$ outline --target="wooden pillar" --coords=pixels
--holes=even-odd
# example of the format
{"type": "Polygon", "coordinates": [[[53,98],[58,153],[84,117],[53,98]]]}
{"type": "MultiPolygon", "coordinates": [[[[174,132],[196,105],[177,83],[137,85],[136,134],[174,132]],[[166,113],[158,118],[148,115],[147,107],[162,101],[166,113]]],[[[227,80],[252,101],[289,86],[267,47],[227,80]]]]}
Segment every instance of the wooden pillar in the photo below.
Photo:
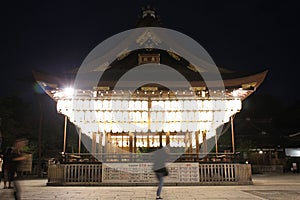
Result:
{"type": "Polygon", "coordinates": [[[98,153],[100,153],[101,155],[102,151],[102,139],[103,135],[102,137],[102,132],[98,131],[99,138],[98,141],[98,153]]]}
{"type": "Polygon", "coordinates": [[[94,131],[92,134],[92,154],[96,153],[96,134],[94,131]]]}
{"type": "Polygon", "coordinates": [[[106,152],[104,153],[111,153],[111,145],[112,147],[111,142],[111,135],[108,131],[108,133],[106,133],[106,152]]]}
{"type": "Polygon", "coordinates": [[[199,132],[201,131],[196,131],[195,134],[196,148],[196,154],[197,160],[199,157],[200,149],[199,136],[199,132]]]}
{"type": "Polygon", "coordinates": [[[160,145],[158,146],[162,147],[163,146],[162,143],[162,132],[160,132],[159,135],[159,141],[160,145]]]}
{"type": "Polygon", "coordinates": [[[82,153],[81,152],[81,141],[82,131],[80,127],[78,127],[78,154],[82,153]]]}
{"type": "Polygon", "coordinates": [[[137,151],[137,141],[136,132],[134,135],[134,153],[138,152],[137,151]]]}
{"type": "MultiPolygon", "coordinates": [[[[193,153],[192,140],[192,134],[193,133],[189,132],[189,154],[191,154],[193,153]]],[[[193,155],[191,155],[191,156],[192,156],[193,155]]]]}
{"type": "MultiPolygon", "coordinates": [[[[123,146],[124,140],[124,133],[122,133],[121,143],[122,141],[121,149],[123,150],[124,148],[124,144],[123,146]]],[[[123,152],[123,151],[122,151],[122,152],[123,152]]]]}
{"type": "Polygon", "coordinates": [[[234,131],[234,127],[233,116],[230,117],[231,121],[231,127],[232,141],[232,151],[234,155],[235,153],[235,146],[234,131]]]}
{"type": "Polygon", "coordinates": [[[147,148],[150,148],[150,142],[149,131],[147,134],[147,148]]]}
{"type": "Polygon", "coordinates": [[[206,135],[207,131],[205,130],[203,131],[202,132],[202,138],[203,144],[202,142],[203,146],[203,149],[202,147],[203,151],[203,155],[206,157],[205,160],[207,160],[207,153],[208,153],[207,150],[207,144],[206,135]]]}
{"type": "Polygon", "coordinates": [[[129,134],[129,152],[132,153],[133,151],[133,136],[130,132],[129,134]]]}
{"type": "Polygon", "coordinates": [[[103,135],[105,137],[104,140],[105,140],[104,143],[104,153],[107,153],[108,151],[108,145],[107,134],[104,130],[103,135]]]}
{"type": "Polygon", "coordinates": [[[218,136],[216,132],[215,139],[215,146],[216,156],[218,153],[218,136]]]}
{"type": "Polygon", "coordinates": [[[188,154],[189,149],[188,148],[188,134],[189,133],[185,132],[184,140],[185,146],[185,154],[188,154]]]}
{"type": "Polygon", "coordinates": [[[66,147],[67,133],[67,116],[65,116],[64,119],[64,131],[63,146],[63,153],[67,152],[66,151],[66,147]]]}
{"type": "Polygon", "coordinates": [[[169,130],[166,134],[166,146],[169,145],[170,145],[170,134],[169,130]]]}

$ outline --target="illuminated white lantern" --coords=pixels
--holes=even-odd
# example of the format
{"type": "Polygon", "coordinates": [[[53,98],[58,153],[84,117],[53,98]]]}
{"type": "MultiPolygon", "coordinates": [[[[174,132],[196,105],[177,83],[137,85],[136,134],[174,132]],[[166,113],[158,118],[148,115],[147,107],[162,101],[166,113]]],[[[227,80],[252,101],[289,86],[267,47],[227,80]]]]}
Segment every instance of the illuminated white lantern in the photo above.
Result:
{"type": "Polygon", "coordinates": [[[198,125],[198,123],[196,122],[189,122],[188,125],[188,131],[193,131],[191,132],[197,131],[198,125]]]}
{"type": "MultiPolygon", "coordinates": [[[[104,133],[105,131],[104,123],[102,122],[100,123],[98,123],[98,131],[102,133],[100,133],[102,136],[103,131],[104,133]]],[[[102,137],[102,139],[103,139],[103,138],[102,137]]]]}
{"type": "Polygon", "coordinates": [[[178,100],[177,103],[178,110],[181,110],[179,111],[185,110],[184,105],[184,101],[182,100],[178,100]]]}
{"type": "Polygon", "coordinates": [[[104,121],[109,122],[113,121],[112,120],[112,116],[111,112],[107,111],[105,111],[104,114],[104,121]]]}
{"type": "Polygon", "coordinates": [[[125,132],[129,132],[130,130],[130,123],[126,122],[124,123],[123,124],[123,131],[125,132]]]}
{"type": "Polygon", "coordinates": [[[163,131],[163,129],[164,123],[162,122],[157,122],[156,124],[156,128],[157,132],[159,132],[163,131]]]}
{"type": "Polygon", "coordinates": [[[225,111],[224,116],[224,123],[228,122],[229,121],[231,116],[232,116],[233,113],[229,111],[225,111]]]}
{"type": "Polygon", "coordinates": [[[184,111],[182,112],[181,113],[181,119],[183,122],[187,122],[188,120],[188,112],[184,111]]]}
{"type": "Polygon", "coordinates": [[[123,112],[122,113],[122,121],[125,123],[129,123],[130,122],[129,113],[130,112],[125,111],[123,112]]]}
{"type": "Polygon", "coordinates": [[[135,117],[136,118],[134,118],[136,123],[140,123],[142,120],[142,113],[138,111],[134,112],[135,114],[134,113],[135,117]]]}
{"type": "Polygon", "coordinates": [[[115,117],[115,121],[118,122],[123,122],[123,113],[120,111],[116,111],[118,112],[114,112],[115,117]]]}
{"type": "Polygon", "coordinates": [[[184,100],[183,104],[184,102],[184,110],[188,110],[187,111],[192,109],[191,105],[190,100],[184,100]]]}
{"type": "Polygon", "coordinates": [[[111,109],[114,110],[121,110],[121,105],[122,107],[121,102],[120,100],[112,100],[111,103],[111,109]]]}
{"type": "Polygon", "coordinates": [[[94,104],[94,110],[96,111],[103,110],[102,103],[102,101],[100,100],[96,100],[94,104]]]}
{"type": "Polygon", "coordinates": [[[153,122],[157,121],[156,112],[150,112],[150,123],[154,123],[153,122]]]}
{"type": "Polygon", "coordinates": [[[151,122],[150,127],[150,131],[152,132],[156,132],[157,130],[157,123],[155,122],[151,122]]]}
{"type": "Polygon", "coordinates": [[[146,101],[142,101],[142,110],[147,111],[148,109],[148,102],[146,101]]]}
{"type": "Polygon", "coordinates": [[[148,121],[148,112],[144,112],[146,111],[142,112],[141,121],[147,123],[148,121]]]}
{"type": "Polygon", "coordinates": [[[182,121],[182,113],[180,110],[179,112],[175,112],[175,120],[173,121],[182,121]]]}
{"type": "Polygon", "coordinates": [[[167,111],[171,110],[171,105],[170,101],[166,100],[164,103],[164,110],[167,111]]]}
{"type": "Polygon", "coordinates": [[[173,122],[174,130],[174,131],[179,132],[181,131],[181,122],[175,122],[174,124],[173,122]]]}
{"type": "Polygon", "coordinates": [[[242,104],[241,100],[239,99],[235,99],[234,102],[234,107],[236,112],[241,110],[242,104]]]}
{"type": "Polygon", "coordinates": [[[164,121],[163,116],[163,112],[157,112],[156,115],[156,121],[159,122],[163,122],[164,121]]]}
{"type": "Polygon", "coordinates": [[[197,101],[195,100],[191,100],[190,102],[191,106],[191,110],[195,110],[193,111],[198,110],[197,101]]]}
{"type": "Polygon", "coordinates": [[[83,111],[79,111],[77,115],[79,116],[77,116],[78,122],[84,122],[84,112],[83,111]]]}
{"type": "Polygon", "coordinates": [[[188,129],[188,127],[187,122],[182,122],[181,125],[181,130],[182,132],[186,132],[188,129]]]}
{"type": "Polygon", "coordinates": [[[78,100],[77,103],[77,109],[79,110],[83,110],[84,108],[84,101],[82,100],[78,100]]]}
{"type": "Polygon", "coordinates": [[[74,112],[76,111],[70,110],[68,113],[69,118],[70,122],[74,123],[75,121],[74,115],[75,113],[74,112]]]}
{"type": "Polygon", "coordinates": [[[201,100],[197,100],[197,110],[200,110],[198,111],[203,110],[204,110],[204,108],[203,101],[201,100]]]}
{"type": "Polygon", "coordinates": [[[136,131],[136,127],[134,123],[130,123],[129,126],[129,132],[135,132],[136,131]]]}
{"type": "Polygon", "coordinates": [[[195,116],[195,112],[194,111],[190,111],[189,113],[188,111],[188,121],[196,121],[195,116]]]}
{"type": "Polygon", "coordinates": [[[214,112],[214,122],[222,122],[223,123],[224,122],[225,112],[223,111],[218,111],[214,112]]]}
{"type": "Polygon", "coordinates": [[[94,110],[90,111],[91,113],[91,117],[90,115],[91,119],[90,118],[91,121],[92,122],[96,122],[96,111],[92,111],[94,110]]]}
{"type": "Polygon", "coordinates": [[[84,114],[85,114],[84,121],[87,122],[91,122],[91,112],[89,111],[85,111],[84,114]]]}
{"type": "Polygon", "coordinates": [[[203,103],[203,110],[209,111],[212,110],[212,104],[210,100],[204,100],[203,103]]]}
{"type": "Polygon", "coordinates": [[[130,100],[129,103],[129,105],[128,109],[131,110],[135,110],[135,102],[132,100],[130,100]]]}
{"type": "Polygon", "coordinates": [[[225,102],[221,100],[217,100],[216,103],[216,110],[225,110],[225,102]]]}
{"type": "Polygon", "coordinates": [[[112,123],[111,128],[112,128],[112,132],[115,133],[122,132],[119,130],[119,126],[115,123],[112,123]]]}
{"type": "Polygon", "coordinates": [[[92,100],[94,99],[90,100],[90,107],[89,105],[90,109],[89,107],[90,110],[94,110],[96,102],[96,100],[92,100]]]}
{"type": "Polygon", "coordinates": [[[61,111],[62,114],[66,114],[67,106],[67,101],[66,100],[62,100],[61,105],[62,108],[61,111]]]}
{"type": "Polygon", "coordinates": [[[107,100],[103,100],[102,104],[103,108],[103,110],[110,110],[109,101],[107,100]]]}
{"type": "Polygon", "coordinates": [[[57,111],[58,113],[62,113],[62,111],[64,107],[63,105],[63,101],[62,100],[58,100],[57,103],[57,111]]]}
{"type": "Polygon", "coordinates": [[[105,132],[110,132],[111,130],[111,123],[107,122],[109,123],[104,123],[104,126],[105,132]]]}
{"type": "Polygon", "coordinates": [[[175,100],[169,101],[170,103],[170,109],[171,111],[175,111],[178,110],[178,102],[175,100]]]}
{"type": "Polygon", "coordinates": [[[134,110],[141,110],[142,108],[142,102],[138,100],[136,100],[134,104],[134,108],[135,106],[134,110]]]}
{"type": "Polygon", "coordinates": [[[121,110],[128,110],[129,104],[130,103],[126,100],[122,100],[122,104],[121,102],[122,106],[121,104],[121,110]]]}
{"type": "Polygon", "coordinates": [[[99,122],[103,122],[104,120],[104,116],[102,115],[104,115],[102,111],[97,111],[96,113],[95,111],[96,117],[96,121],[99,122]]]}
{"type": "Polygon", "coordinates": [[[155,101],[155,100],[151,102],[151,110],[153,111],[157,111],[158,109],[158,101],[155,101]]]}
{"type": "Polygon", "coordinates": [[[166,132],[170,131],[169,123],[168,122],[164,122],[166,123],[163,123],[163,131],[166,132]]]}
{"type": "Polygon", "coordinates": [[[84,100],[83,105],[83,110],[90,110],[90,101],[88,100],[84,100]]]}
{"type": "Polygon", "coordinates": [[[77,104],[78,100],[76,99],[72,99],[72,109],[75,110],[79,110],[77,108],[77,104]]]}
{"type": "Polygon", "coordinates": [[[129,121],[130,123],[134,123],[135,121],[135,116],[136,118],[135,113],[136,112],[131,112],[133,111],[129,112],[129,121]]]}
{"type": "Polygon", "coordinates": [[[165,107],[164,102],[165,101],[158,101],[158,110],[160,111],[164,111],[165,109],[164,105],[165,107]]]}
{"type": "Polygon", "coordinates": [[[200,113],[200,117],[202,122],[206,122],[210,120],[208,119],[209,117],[209,111],[205,111],[200,113]]]}
{"type": "Polygon", "coordinates": [[[148,124],[146,123],[142,123],[140,124],[141,128],[141,132],[145,132],[144,133],[148,132],[148,124]]]}

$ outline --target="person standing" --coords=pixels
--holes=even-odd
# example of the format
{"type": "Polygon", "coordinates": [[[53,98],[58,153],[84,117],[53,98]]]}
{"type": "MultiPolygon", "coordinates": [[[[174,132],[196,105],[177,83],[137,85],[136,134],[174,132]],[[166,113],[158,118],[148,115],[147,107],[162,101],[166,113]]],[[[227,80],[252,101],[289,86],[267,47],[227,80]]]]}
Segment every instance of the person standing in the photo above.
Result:
{"type": "Polygon", "coordinates": [[[1,183],[3,175],[2,165],[3,163],[3,156],[4,155],[0,154],[0,183],[1,183]]]}
{"type": "Polygon", "coordinates": [[[12,188],[11,185],[13,177],[12,172],[12,149],[10,146],[5,152],[3,156],[2,172],[3,172],[4,187],[3,188],[5,189],[12,188]],[[7,183],[8,181],[8,185],[7,187],[7,183]]]}
{"type": "Polygon", "coordinates": [[[158,186],[156,194],[156,199],[164,199],[161,197],[161,193],[164,181],[164,177],[168,175],[168,171],[165,165],[168,157],[168,153],[166,152],[166,148],[161,147],[156,151],[154,153],[154,157],[153,170],[155,173],[156,177],[158,180],[158,186]]]}

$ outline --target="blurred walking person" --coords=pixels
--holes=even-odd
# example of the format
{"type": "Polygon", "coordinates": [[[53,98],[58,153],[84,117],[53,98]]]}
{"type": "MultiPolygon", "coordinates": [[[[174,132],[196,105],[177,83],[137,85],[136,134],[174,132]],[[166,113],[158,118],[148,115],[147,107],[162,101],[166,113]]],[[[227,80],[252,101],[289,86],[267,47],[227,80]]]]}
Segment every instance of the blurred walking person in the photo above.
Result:
{"type": "Polygon", "coordinates": [[[154,157],[153,170],[159,182],[158,181],[158,186],[156,194],[156,199],[164,199],[161,197],[161,193],[164,181],[164,177],[167,176],[168,176],[168,171],[165,165],[166,163],[167,157],[168,159],[167,147],[163,148],[164,147],[160,147],[157,151],[154,152],[154,157]]]}
{"type": "Polygon", "coordinates": [[[27,159],[27,156],[23,155],[21,151],[27,145],[28,141],[29,140],[22,138],[24,139],[19,139],[15,141],[12,151],[11,156],[12,164],[11,168],[12,167],[13,178],[14,192],[14,196],[15,200],[20,200],[20,187],[17,179],[18,179],[20,175],[18,172],[19,169],[22,162],[23,161],[27,159]]]}

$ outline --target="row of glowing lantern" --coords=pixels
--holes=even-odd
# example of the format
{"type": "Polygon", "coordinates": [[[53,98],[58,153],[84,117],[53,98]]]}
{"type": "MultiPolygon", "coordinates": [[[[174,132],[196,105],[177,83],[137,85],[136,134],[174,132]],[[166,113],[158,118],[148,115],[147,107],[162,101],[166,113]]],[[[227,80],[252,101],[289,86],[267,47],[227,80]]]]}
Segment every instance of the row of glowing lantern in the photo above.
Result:
{"type": "Polygon", "coordinates": [[[126,123],[76,123],[75,121],[75,125],[76,125],[82,129],[82,133],[87,133],[110,132],[115,133],[130,132],[135,133],[133,132],[142,133],[146,133],[150,131],[153,133],[158,132],[186,132],[190,131],[193,132],[201,130],[206,130],[209,132],[214,132],[214,130],[218,127],[224,123],[219,122],[219,123],[204,122],[200,123],[190,122],[186,122],[178,123],[180,122],[172,123],[154,123],[150,124],[150,128],[147,123],[132,124],[126,123]]]}
{"type": "MultiPolygon", "coordinates": [[[[226,100],[161,100],[157,101],[155,100],[151,101],[151,105],[150,110],[153,111],[159,111],[163,110],[172,111],[185,110],[189,111],[196,110],[241,110],[241,101],[238,99],[228,99],[226,100]]],[[[148,101],[142,100],[80,100],[59,99],[57,103],[57,109],[60,110],[103,110],[101,111],[110,110],[129,110],[148,111],[148,101]]]]}
{"type": "MultiPolygon", "coordinates": [[[[115,137],[111,137],[111,141],[113,145],[113,146],[121,148],[124,147],[129,147],[129,137],[123,137],[123,140],[121,136],[113,136],[115,137]]],[[[183,136],[177,136],[175,137],[171,137],[170,140],[170,146],[173,147],[185,147],[187,143],[185,137],[183,136]]],[[[142,136],[137,136],[136,141],[136,147],[148,147],[147,138],[142,136]]],[[[153,136],[149,138],[149,146],[152,147],[159,147],[160,145],[160,143],[159,136],[153,136]]],[[[165,146],[166,146],[166,136],[162,136],[162,145],[165,146]]]]}
{"type": "Polygon", "coordinates": [[[126,112],[118,111],[114,112],[106,111],[105,112],[99,111],[69,111],[63,110],[59,113],[61,113],[69,117],[70,121],[79,123],[84,122],[107,123],[130,123],[134,124],[145,123],[159,123],[180,122],[178,123],[185,122],[222,122],[224,123],[228,121],[230,117],[236,112],[232,111],[208,111],[196,112],[192,111],[186,112],[187,111],[179,112],[150,112],[150,117],[146,111],[142,112],[137,111],[135,112],[126,112]]]}

